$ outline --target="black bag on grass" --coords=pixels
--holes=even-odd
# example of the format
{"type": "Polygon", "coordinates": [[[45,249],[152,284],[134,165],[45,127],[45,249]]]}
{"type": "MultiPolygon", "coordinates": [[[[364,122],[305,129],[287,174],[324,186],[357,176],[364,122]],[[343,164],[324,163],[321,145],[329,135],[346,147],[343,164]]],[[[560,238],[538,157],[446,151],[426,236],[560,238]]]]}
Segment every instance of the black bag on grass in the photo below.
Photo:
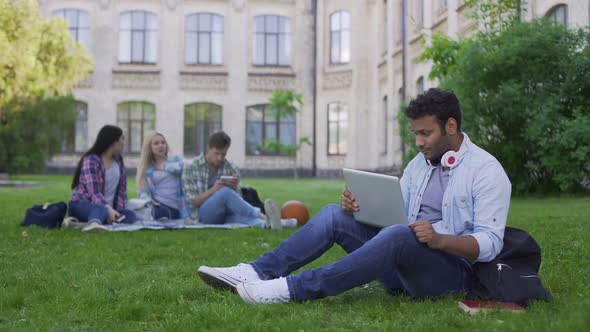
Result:
{"type": "Polygon", "coordinates": [[[249,186],[241,187],[241,191],[243,199],[251,205],[255,207],[258,207],[262,213],[265,213],[264,205],[262,201],[261,201],[257,192],[255,189],[249,186]]]}
{"type": "Polygon", "coordinates": [[[544,288],[538,274],[541,263],[541,249],[532,236],[525,231],[516,228],[505,227],[503,250],[490,262],[474,264],[472,277],[468,285],[468,298],[486,300],[516,303],[526,307],[529,301],[537,299],[548,300],[552,298],[551,294],[544,288]]]}
{"type": "Polygon", "coordinates": [[[59,228],[64,218],[67,211],[67,207],[66,203],[62,202],[57,203],[41,205],[35,205],[32,207],[27,209],[24,220],[20,223],[23,226],[37,225],[46,228],[59,228]]]}

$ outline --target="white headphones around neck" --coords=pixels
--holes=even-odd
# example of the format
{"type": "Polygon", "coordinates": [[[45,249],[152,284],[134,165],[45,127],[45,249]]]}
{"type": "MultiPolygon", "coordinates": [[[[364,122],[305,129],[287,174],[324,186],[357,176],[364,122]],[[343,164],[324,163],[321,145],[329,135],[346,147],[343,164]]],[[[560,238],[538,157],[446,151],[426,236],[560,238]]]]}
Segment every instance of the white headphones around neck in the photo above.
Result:
{"type": "MultiPolygon", "coordinates": [[[[460,161],[466,151],[465,144],[462,144],[460,149],[459,150],[459,151],[450,150],[444,153],[441,158],[440,161],[440,165],[443,167],[448,168],[452,168],[456,166],[460,161]]],[[[432,166],[431,162],[428,160],[426,160],[428,164],[432,166]]]]}
{"type": "Polygon", "coordinates": [[[462,148],[458,151],[456,151],[450,150],[443,154],[441,158],[440,164],[444,167],[448,168],[452,168],[456,165],[457,165],[459,161],[464,153],[465,152],[463,148],[462,148]]]}

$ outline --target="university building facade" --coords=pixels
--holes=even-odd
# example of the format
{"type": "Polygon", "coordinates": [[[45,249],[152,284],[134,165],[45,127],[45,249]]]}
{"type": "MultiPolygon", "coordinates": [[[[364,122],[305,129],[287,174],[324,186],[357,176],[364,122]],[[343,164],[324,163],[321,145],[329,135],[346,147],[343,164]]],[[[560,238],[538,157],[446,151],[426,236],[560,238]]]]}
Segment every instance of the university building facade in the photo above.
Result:
{"type": "MultiPolygon", "coordinates": [[[[50,162],[50,167],[71,167],[94,140],[99,129],[106,124],[115,124],[124,129],[127,166],[134,167],[137,163],[144,135],[155,130],[165,135],[173,152],[189,159],[206,150],[207,136],[215,131],[224,130],[233,138],[229,156],[246,174],[286,174],[295,166],[308,175],[326,176],[339,174],[342,167],[399,173],[402,147],[396,118],[401,102],[437,84],[428,79],[430,64],[415,62],[432,33],[441,32],[455,38],[467,36],[479,27],[468,15],[471,9],[458,0],[147,0],[39,0],[40,10],[46,17],[64,17],[72,36],[86,46],[94,61],[94,69],[87,79],[77,85],[74,92],[79,112],[77,123],[59,155],[50,162]],[[296,116],[279,120],[272,116],[268,105],[271,94],[278,89],[289,89],[303,95],[303,106],[296,116]],[[295,144],[303,137],[308,137],[314,144],[303,145],[296,157],[263,149],[264,140],[275,139],[284,144],[295,144]]],[[[590,1],[526,1],[523,19],[545,16],[572,26],[586,26],[590,20],[590,1]]]]}

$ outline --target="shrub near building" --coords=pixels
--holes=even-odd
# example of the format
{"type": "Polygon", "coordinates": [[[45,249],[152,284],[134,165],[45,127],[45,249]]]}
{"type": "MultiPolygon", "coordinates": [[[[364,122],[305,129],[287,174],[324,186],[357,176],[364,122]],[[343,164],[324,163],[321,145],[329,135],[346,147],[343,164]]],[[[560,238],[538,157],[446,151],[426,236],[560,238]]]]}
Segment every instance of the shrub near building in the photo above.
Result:
{"type": "Polygon", "coordinates": [[[517,192],[577,191],[589,189],[583,185],[590,177],[590,137],[588,130],[590,123],[590,29],[573,29],[546,19],[538,19],[530,22],[517,22],[494,33],[481,33],[472,38],[453,43],[438,43],[429,48],[430,58],[449,53],[444,45],[453,45],[455,52],[452,59],[444,58],[449,67],[438,71],[442,87],[455,90],[461,101],[466,125],[465,129],[473,140],[496,156],[504,166],[517,192]]]}

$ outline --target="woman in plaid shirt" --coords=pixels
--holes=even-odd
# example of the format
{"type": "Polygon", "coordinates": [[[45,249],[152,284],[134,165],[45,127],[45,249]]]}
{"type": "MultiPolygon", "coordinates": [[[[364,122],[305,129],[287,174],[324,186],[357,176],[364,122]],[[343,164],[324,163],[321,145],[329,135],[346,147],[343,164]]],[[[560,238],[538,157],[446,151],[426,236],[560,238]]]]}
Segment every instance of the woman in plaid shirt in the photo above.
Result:
{"type": "Polygon", "coordinates": [[[124,136],[121,128],[110,125],[106,125],[101,128],[93,145],[83,156],[78,163],[72,184],[73,191],[69,204],[69,215],[81,221],[85,221],[89,223],[85,230],[104,227],[101,224],[117,222],[133,223],[136,218],[134,212],[126,209],[127,195],[126,171],[121,154],[124,146],[124,136]]]}

